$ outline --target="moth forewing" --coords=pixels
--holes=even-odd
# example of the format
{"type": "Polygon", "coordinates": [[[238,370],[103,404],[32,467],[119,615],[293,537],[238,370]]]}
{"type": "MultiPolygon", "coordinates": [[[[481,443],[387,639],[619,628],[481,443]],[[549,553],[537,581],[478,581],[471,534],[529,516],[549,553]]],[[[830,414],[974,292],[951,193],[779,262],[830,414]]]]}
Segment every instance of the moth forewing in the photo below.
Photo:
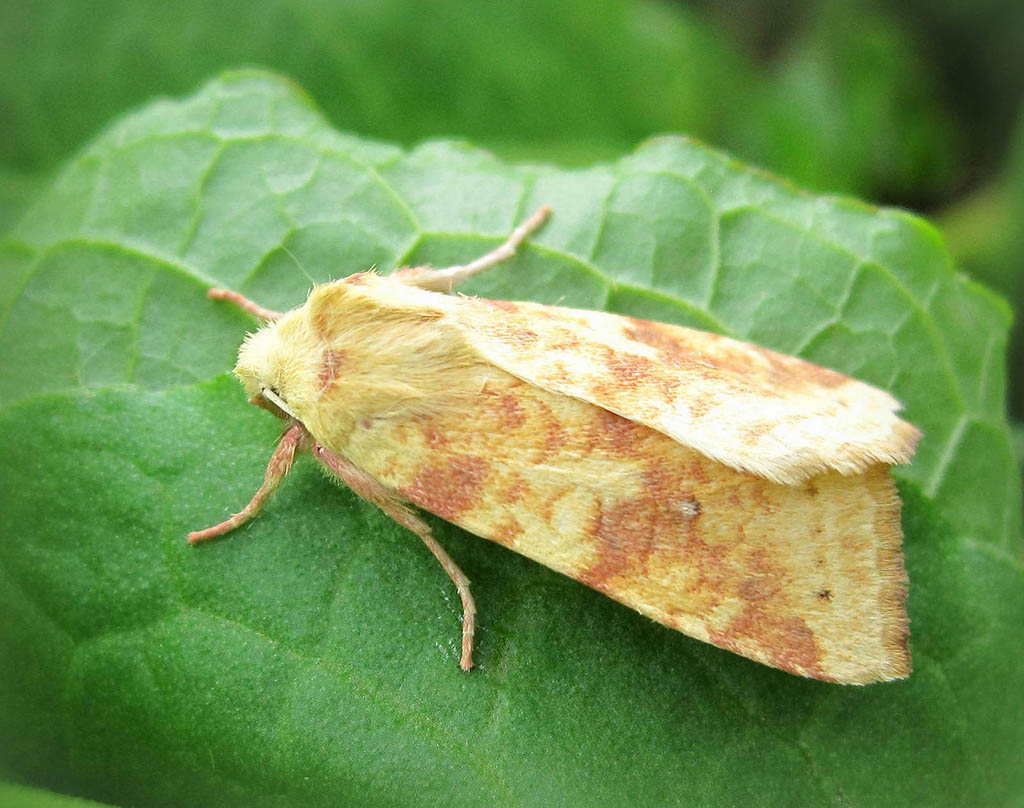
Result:
{"type": "Polygon", "coordinates": [[[543,207],[494,251],[463,267],[403,269],[388,277],[363,272],[313,289],[305,305],[281,316],[228,291],[210,293],[275,320],[245,341],[236,370],[252,401],[292,420],[259,492],[242,514],[190,537],[220,535],[252,517],[289,467],[295,452],[310,450],[332,475],[422,537],[458,587],[464,607],[462,667],[471,667],[474,608],[467,579],[408,506],[413,504],[558,570],[684,633],[789,672],[835,682],[862,683],[904,677],[910,670],[899,508],[888,465],[909,461],[920,433],[895,415],[899,405],[888,393],[810,363],[717,335],[604,313],[446,295],[438,292],[509,257],[549,213],[543,207]]]}
{"type": "Polygon", "coordinates": [[[589,585],[670,627],[783,670],[824,680],[857,683],[902,677],[909,673],[899,507],[887,467],[878,464],[857,476],[826,472],[798,485],[784,485],[720,464],[650,428],[568,396],[552,393],[496,370],[470,412],[448,412],[412,422],[378,423],[354,430],[346,450],[353,461],[413,503],[589,585]]]}
{"type": "Polygon", "coordinates": [[[736,340],[683,327],[610,314],[507,301],[462,300],[459,322],[467,338],[490,363],[547,390],[581,399],[653,428],[731,467],[784,483],[797,483],[832,468],[846,474],[859,473],[878,463],[909,462],[920,434],[917,429],[894,415],[902,406],[886,392],[809,362],[736,340]]]}

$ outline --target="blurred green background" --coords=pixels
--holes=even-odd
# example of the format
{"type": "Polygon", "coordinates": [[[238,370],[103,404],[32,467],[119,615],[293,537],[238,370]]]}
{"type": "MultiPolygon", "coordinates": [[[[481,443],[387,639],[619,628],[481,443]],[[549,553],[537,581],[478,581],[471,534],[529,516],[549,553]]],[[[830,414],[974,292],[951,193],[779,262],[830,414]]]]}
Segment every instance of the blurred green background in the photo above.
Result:
{"type": "MultiPolygon", "coordinates": [[[[576,165],[617,157],[653,133],[685,132],[813,190],[856,195],[873,202],[904,206],[927,215],[941,227],[960,267],[1007,297],[1019,312],[1024,294],[1024,5],[1017,0],[869,2],[782,2],[778,0],[628,0],[490,3],[402,0],[336,2],[309,0],[140,2],[136,0],[47,0],[35,3],[6,2],[0,12],[0,229],[10,227],[35,189],[112,118],[154,96],[182,94],[225,67],[260,64],[292,76],[341,129],[406,145],[437,136],[461,137],[510,158],[576,165]]],[[[1018,423],[1024,415],[1022,332],[1018,322],[1011,354],[1011,410],[1018,423]]]]}

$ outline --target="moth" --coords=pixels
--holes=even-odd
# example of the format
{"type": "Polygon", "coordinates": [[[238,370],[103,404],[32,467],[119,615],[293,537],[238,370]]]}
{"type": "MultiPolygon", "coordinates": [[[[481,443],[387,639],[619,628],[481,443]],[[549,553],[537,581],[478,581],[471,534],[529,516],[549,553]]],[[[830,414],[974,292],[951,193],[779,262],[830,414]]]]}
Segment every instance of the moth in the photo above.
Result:
{"type": "Polygon", "coordinates": [[[365,271],[312,288],[304,304],[286,313],[267,310],[232,290],[210,289],[210,297],[235,303],[265,323],[244,339],[234,371],[251,401],[286,422],[258,492],[241,511],[218,525],[188,534],[192,544],[223,535],[254,518],[300,453],[309,453],[335,478],[422,539],[457,587],[463,606],[461,668],[471,669],[476,614],[468,579],[435,539],[419,508],[579,580],[668,627],[784,671],[821,680],[859,684],[905,677],[911,672],[899,500],[889,466],[910,461],[921,433],[895,415],[902,405],[882,390],[802,360],[715,334],[608,313],[448,294],[457,283],[510,258],[551,212],[546,205],[518,227],[501,246],[471,263],[442,269],[404,267],[387,276],[365,271]]]}

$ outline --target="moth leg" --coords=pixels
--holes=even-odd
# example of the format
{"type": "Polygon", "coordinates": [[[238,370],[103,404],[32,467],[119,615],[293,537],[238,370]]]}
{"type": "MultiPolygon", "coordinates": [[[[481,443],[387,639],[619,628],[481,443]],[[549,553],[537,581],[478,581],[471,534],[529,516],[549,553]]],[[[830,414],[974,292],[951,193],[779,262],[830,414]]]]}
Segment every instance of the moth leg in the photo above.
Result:
{"type": "Polygon", "coordinates": [[[236,291],[219,288],[210,288],[207,293],[208,298],[219,300],[224,300],[234,304],[243,310],[259,319],[269,322],[282,317],[282,312],[264,308],[236,291]]]}
{"type": "Polygon", "coordinates": [[[330,472],[360,497],[375,505],[399,524],[419,536],[447,573],[457,588],[464,608],[460,667],[467,672],[473,667],[472,654],[475,629],[475,602],[469,590],[470,581],[432,535],[430,527],[403,502],[396,493],[347,459],[334,453],[319,443],[314,443],[313,453],[315,458],[330,472]]]}
{"type": "Polygon", "coordinates": [[[282,436],[269,461],[265,473],[263,483],[247,505],[238,513],[233,515],[228,519],[214,526],[198,531],[190,532],[186,538],[191,545],[223,535],[246,523],[257,515],[271,494],[278,486],[290,470],[297,452],[308,434],[302,424],[294,422],[282,436]]]}
{"type": "Polygon", "coordinates": [[[516,228],[502,245],[468,264],[439,269],[435,269],[425,266],[400,268],[395,274],[403,282],[421,288],[435,291],[450,292],[456,284],[497,264],[515,255],[517,248],[546,221],[551,212],[550,206],[543,205],[523,223],[516,228]]]}

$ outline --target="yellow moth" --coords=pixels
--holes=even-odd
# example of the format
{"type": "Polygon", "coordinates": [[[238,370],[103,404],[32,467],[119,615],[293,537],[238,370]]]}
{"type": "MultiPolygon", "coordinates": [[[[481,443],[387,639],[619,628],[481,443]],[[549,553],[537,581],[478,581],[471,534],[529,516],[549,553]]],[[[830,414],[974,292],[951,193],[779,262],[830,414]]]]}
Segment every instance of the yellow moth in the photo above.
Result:
{"type": "Polygon", "coordinates": [[[289,470],[297,453],[309,452],[336,478],[424,540],[457,587],[464,609],[461,667],[471,669],[475,608],[466,576],[440,546],[414,505],[589,585],[668,627],[794,674],[846,684],[904,678],[910,671],[899,499],[890,476],[890,464],[910,462],[920,432],[894,415],[901,405],[886,392],[799,359],[714,334],[606,313],[446,294],[456,283],[509,257],[550,213],[545,206],[513,232],[501,247],[465,266],[403,268],[385,277],[367,271],[314,287],[303,305],[286,313],[270,312],[232,291],[212,289],[209,296],[234,302],[266,323],[244,340],[235,370],[251,401],[286,421],[259,491],[241,512],[213,527],[188,535],[193,543],[224,534],[252,518],[289,470]]]}

